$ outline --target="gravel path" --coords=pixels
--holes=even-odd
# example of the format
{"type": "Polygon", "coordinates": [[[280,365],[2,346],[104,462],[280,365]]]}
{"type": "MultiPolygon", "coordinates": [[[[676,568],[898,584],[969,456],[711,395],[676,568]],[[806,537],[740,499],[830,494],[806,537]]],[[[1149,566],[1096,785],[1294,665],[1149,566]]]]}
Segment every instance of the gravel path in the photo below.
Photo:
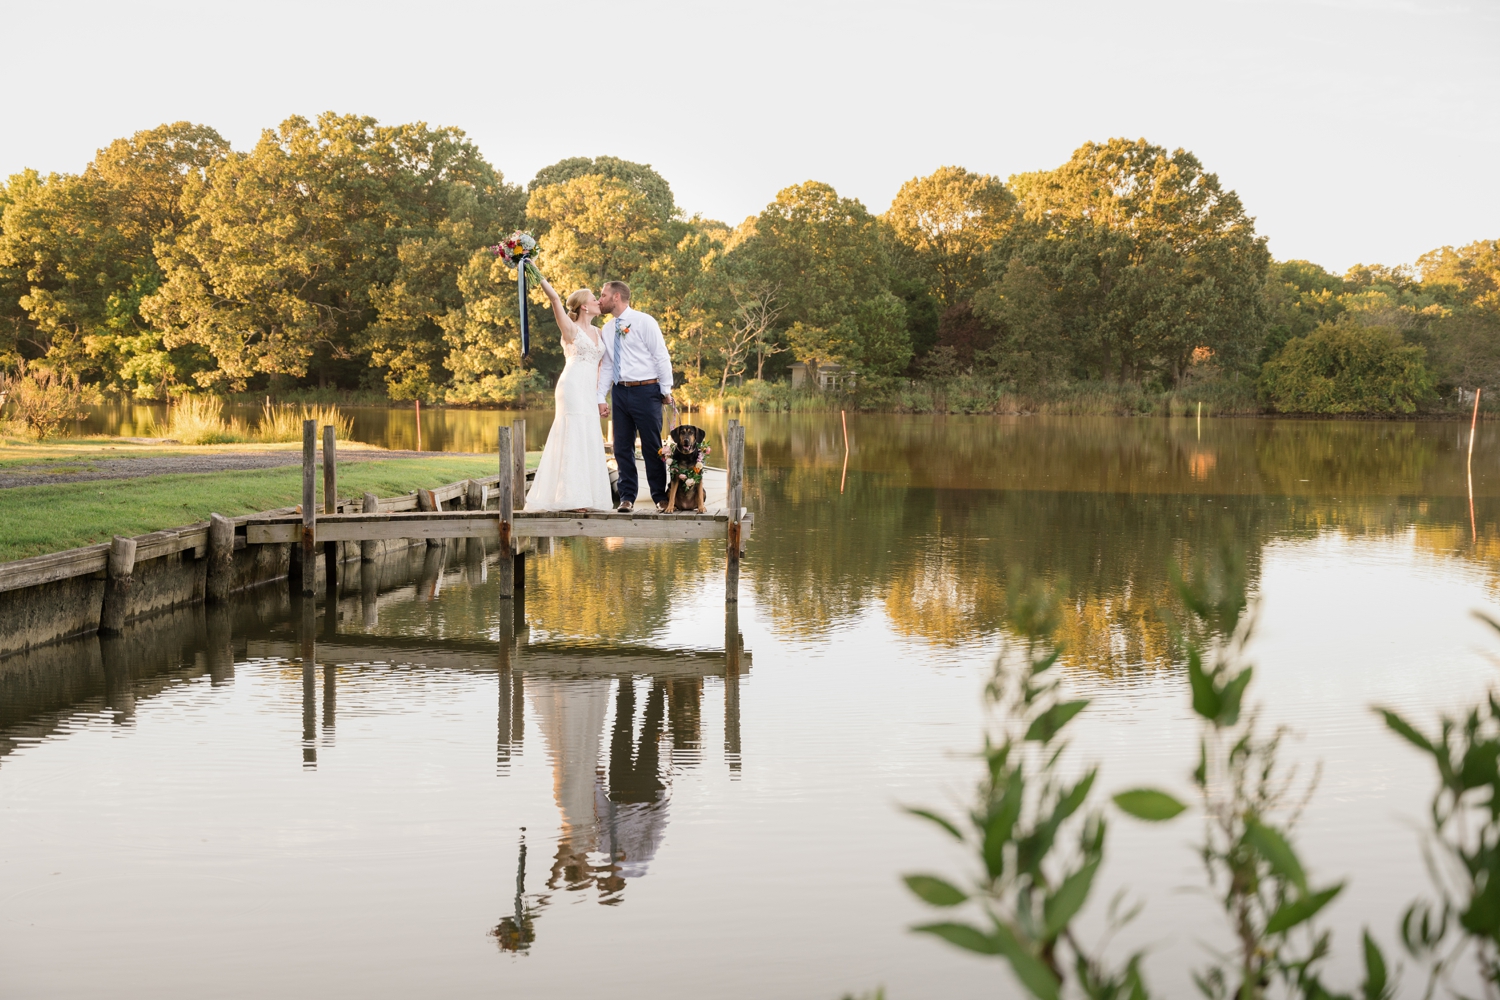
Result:
{"type": "MultiPolygon", "coordinates": [[[[136,478],[154,475],[260,469],[301,465],[301,453],[293,451],[273,452],[241,452],[219,455],[187,455],[109,459],[86,458],[75,460],[60,459],[55,462],[0,468],[0,489],[25,486],[136,478]]],[[[411,458],[454,457],[477,457],[464,453],[358,450],[340,451],[339,462],[411,458]]]]}

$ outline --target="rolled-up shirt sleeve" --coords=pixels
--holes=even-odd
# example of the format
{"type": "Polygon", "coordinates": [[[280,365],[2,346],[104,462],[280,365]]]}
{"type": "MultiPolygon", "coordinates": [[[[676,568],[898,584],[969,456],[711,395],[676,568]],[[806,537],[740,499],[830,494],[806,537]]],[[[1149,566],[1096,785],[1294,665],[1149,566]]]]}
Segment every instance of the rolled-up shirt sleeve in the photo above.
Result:
{"type": "Polygon", "coordinates": [[[656,375],[661,393],[666,394],[671,391],[673,384],[673,377],[671,361],[665,344],[664,337],[655,318],[647,315],[645,319],[649,320],[651,333],[651,351],[656,370],[656,375]]]}

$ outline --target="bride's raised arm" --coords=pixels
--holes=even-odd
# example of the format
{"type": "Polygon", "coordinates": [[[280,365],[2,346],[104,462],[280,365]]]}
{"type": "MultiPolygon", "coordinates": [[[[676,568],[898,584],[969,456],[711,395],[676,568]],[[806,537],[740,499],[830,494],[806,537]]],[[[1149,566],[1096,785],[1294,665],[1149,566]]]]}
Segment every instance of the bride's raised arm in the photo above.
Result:
{"type": "Polygon", "coordinates": [[[549,300],[564,343],[571,344],[577,333],[577,329],[568,314],[565,304],[547,280],[543,278],[540,283],[542,290],[549,300]]]}

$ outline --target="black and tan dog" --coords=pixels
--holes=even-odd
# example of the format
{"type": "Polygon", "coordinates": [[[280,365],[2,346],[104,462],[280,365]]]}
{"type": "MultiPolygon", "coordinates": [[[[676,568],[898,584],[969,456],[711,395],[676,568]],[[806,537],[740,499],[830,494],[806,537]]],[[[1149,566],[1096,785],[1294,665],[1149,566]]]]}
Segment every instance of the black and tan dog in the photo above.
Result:
{"type": "Polygon", "coordinates": [[[664,512],[694,510],[701,513],[706,511],[706,492],[703,485],[704,463],[711,449],[706,443],[706,432],[701,428],[683,423],[669,432],[669,440],[663,443],[660,453],[668,466],[669,490],[664,512]]]}

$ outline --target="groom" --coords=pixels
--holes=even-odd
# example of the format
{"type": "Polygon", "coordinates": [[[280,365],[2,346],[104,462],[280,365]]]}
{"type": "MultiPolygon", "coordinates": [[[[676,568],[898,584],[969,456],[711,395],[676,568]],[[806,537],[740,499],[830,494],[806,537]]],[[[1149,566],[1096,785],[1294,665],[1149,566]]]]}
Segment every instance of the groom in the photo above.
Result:
{"type": "Polygon", "coordinates": [[[657,511],[664,512],[667,496],[666,465],[659,453],[663,403],[672,403],[672,368],[662,333],[655,318],[630,307],[630,289],[623,281],[606,281],[597,300],[602,311],[614,317],[603,329],[605,356],[601,364],[598,385],[598,402],[601,417],[609,415],[612,400],[614,452],[618,467],[619,512],[631,512],[638,492],[638,474],[635,457],[635,438],[641,436],[648,483],[657,511]]]}

